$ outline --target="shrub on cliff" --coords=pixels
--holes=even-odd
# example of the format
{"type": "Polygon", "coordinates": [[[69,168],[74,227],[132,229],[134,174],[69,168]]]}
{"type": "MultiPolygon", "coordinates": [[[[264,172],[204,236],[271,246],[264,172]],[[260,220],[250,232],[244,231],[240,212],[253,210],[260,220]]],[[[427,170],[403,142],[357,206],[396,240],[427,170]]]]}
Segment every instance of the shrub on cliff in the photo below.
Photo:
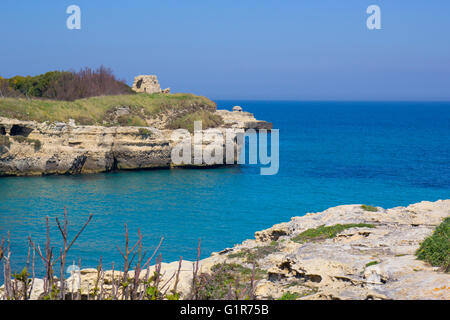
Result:
{"type": "Polygon", "coordinates": [[[9,97],[17,97],[24,96],[19,92],[10,87],[9,82],[8,80],[1,77],[0,78],[0,98],[9,97]]]}
{"type": "Polygon", "coordinates": [[[256,282],[265,276],[265,271],[256,268],[255,266],[251,269],[241,265],[232,263],[224,263],[212,266],[211,273],[203,273],[198,276],[196,286],[199,290],[195,290],[195,295],[190,298],[202,300],[220,300],[225,299],[230,300],[255,299],[255,286],[256,282]]]}
{"type": "Polygon", "coordinates": [[[192,133],[194,130],[194,121],[201,121],[202,129],[214,128],[219,126],[223,124],[223,119],[219,116],[209,111],[205,110],[200,110],[193,113],[188,113],[174,119],[168,123],[167,128],[170,129],[182,129],[180,128],[186,129],[192,133]]]}
{"type": "Polygon", "coordinates": [[[0,92],[2,97],[29,97],[71,101],[78,99],[96,96],[107,95],[130,94],[134,93],[131,89],[124,81],[116,79],[111,69],[102,66],[95,70],[86,67],[77,72],[71,71],[53,71],[43,74],[35,76],[16,76],[6,80],[0,78],[0,92]]]}
{"type": "Polygon", "coordinates": [[[151,137],[152,135],[152,131],[149,130],[144,128],[139,128],[138,132],[140,137],[143,139],[146,139],[151,137]]]}
{"type": "Polygon", "coordinates": [[[450,217],[447,217],[435,230],[433,234],[429,237],[424,240],[417,251],[416,254],[419,259],[429,262],[433,266],[441,267],[445,272],[450,272],[450,217]]]}
{"type": "Polygon", "coordinates": [[[125,115],[118,117],[117,122],[122,126],[145,126],[148,124],[143,119],[135,115],[125,115]]]}

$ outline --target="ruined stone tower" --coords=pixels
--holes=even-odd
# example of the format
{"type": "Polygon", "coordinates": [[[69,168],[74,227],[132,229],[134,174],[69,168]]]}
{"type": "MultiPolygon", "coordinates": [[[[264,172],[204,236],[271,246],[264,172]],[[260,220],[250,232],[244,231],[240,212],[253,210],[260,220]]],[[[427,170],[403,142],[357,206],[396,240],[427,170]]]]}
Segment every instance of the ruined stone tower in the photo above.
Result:
{"type": "Polygon", "coordinates": [[[162,91],[156,75],[140,75],[135,77],[133,85],[132,90],[136,92],[143,93],[153,94],[154,93],[170,93],[170,88],[168,88],[163,90],[162,91]]]}

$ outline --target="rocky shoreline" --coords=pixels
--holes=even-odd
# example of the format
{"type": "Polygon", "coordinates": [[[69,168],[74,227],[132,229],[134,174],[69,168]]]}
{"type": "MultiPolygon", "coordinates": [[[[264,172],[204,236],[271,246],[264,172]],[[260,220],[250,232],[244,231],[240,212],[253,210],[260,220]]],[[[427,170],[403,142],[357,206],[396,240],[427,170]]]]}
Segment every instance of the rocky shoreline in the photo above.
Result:
{"type": "MultiPolygon", "coordinates": [[[[254,292],[255,299],[278,299],[283,298],[316,300],[328,299],[351,300],[374,299],[450,299],[450,274],[417,259],[415,254],[421,242],[433,233],[433,231],[445,218],[450,216],[450,200],[441,200],[434,202],[422,202],[403,207],[387,209],[356,205],[345,205],[331,208],[319,213],[308,213],[304,216],[292,218],[290,222],[278,224],[268,229],[255,233],[255,239],[246,241],[233,247],[213,254],[208,258],[199,261],[199,273],[207,275],[225,266],[229,270],[234,268],[236,278],[244,279],[250,273],[256,274],[254,292]],[[318,230],[327,230],[317,236],[314,232],[318,230]]],[[[189,298],[196,264],[188,261],[163,263],[160,267],[162,278],[168,287],[174,286],[177,277],[177,289],[181,299],[189,298]],[[178,269],[180,276],[174,277],[178,269]]],[[[80,292],[85,295],[95,287],[99,278],[97,269],[85,269],[72,275],[67,281],[67,286],[74,292],[80,292]]],[[[106,292],[111,289],[112,277],[120,278],[121,272],[105,271],[102,277],[102,287],[106,292]]],[[[42,280],[36,279],[31,298],[38,299],[42,291],[42,280]]],[[[149,269],[151,275],[156,270],[154,266],[149,269]]],[[[131,271],[129,277],[133,279],[134,275],[131,271]]],[[[211,287],[207,290],[219,290],[211,287]]]]}
{"type": "MultiPolygon", "coordinates": [[[[171,152],[176,142],[171,137],[174,130],[165,129],[173,114],[161,114],[159,118],[146,119],[149,127],[125,126],[100,126],[76,124],[74,120],[66,122],[41,123],[34,121],[25,121],[0,117],[0,176],[27,176],[65,174],[81,174],[105,172],[116,170],[156,169],[165,169],[177,166],[172,163],[171,152]]],[[[223,124],[215,129],[225,135],[225,131],[231,129],[235,131],[253,129],[272,129],[272,124],[265,121],[256,120],[252,113],[244,112],[233,112],[225,110],[217,110],[213,113],[223,119],[223,124]]],[[[129,108],[123,107],[115,110],[113,116],[120,117],[129,113],[129,108]]],[[[235,141],[235,155],[234,164],[238,161],[239,149],[235,141]]],[[[201,148],[205,148],[210,142],[205,139],[201,148]]],[[[197,166],[209,166],[206,162],[197,166]]],[[[206,133],[210,128],[201,132],[206,133]]]]}
{"type": "Polygon", "coordinates": [[[204,261],[203,267],[207,268],[212,264],[224,262],[245,263],[252,252],[258,267],[267,271],[267,277],[258,283],[256,293],[259,298],[278,298],[287,292],[296,292],[301,299],[450,299],[450,274],[442,272],[437,268],[417,259],[415,253],[422,241],[431,234],[444,218],[450,216],[450,200],[441,200],[434,202],[422,202],[403,207],[398,207],[389,209],[377,208],[369,212],[364,205],[347,205],[331,208],[319,213],[309,213],[301,217],[294,217],[290,222],[279,224],[255,234],[255,240],[249,240],[233,248],[214,255],[204,261]],[[303,232],[322,226],[335,226],[339,224],[349,227],[330,238],[311,240],[301,238],[303,232]],[[258,252],[269,253],[257,255],[258,252]]]}

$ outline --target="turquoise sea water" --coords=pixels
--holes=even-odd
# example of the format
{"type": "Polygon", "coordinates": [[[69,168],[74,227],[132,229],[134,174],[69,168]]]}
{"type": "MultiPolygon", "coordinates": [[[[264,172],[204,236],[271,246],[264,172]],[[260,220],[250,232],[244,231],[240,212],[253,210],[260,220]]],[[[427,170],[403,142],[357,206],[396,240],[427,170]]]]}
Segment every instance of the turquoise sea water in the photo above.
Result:
{"type": "Polygon", "coordinates": [[[106,268],[113,262],[120,265],[121,257],[115,245],[123,246],[124,226],[127,222],[133,241],[141,228],[145,249],[152,250],[164,235],[165,241],[161,251],[165,262],[177,260],[181,256],[189,260],[195,259],[198,239],[202,239],[202,257],[253,237],[254,232],[309,212],[321,211],[329,207],[345,204],[362,203],[387,207],[402,206],[425,200],[433,201],[450,197],[450,103],[400,102],[296,102],[218,101],[219,108],[230,108],[234,105],[240,105],[260,119],[270,121],[280,130],[280,171],[275,176],[260,176],[258,166],[245,165],[230,168],[120,172],[80,176],[57,176],[26,178],[0,178],[0,236],[5,236],[10,230],[13,265],[17,270],[25,264],[28,234],[43,247],[45,239],[45,216],[49,216],[54,239],[58,239],[55,217],[63,218],[63,207],[67,207],[72,231],[81,226],[90,213],[94,214],[93,220],[73,248],[69,261],[82,257],[82,267],[95,267],[101,255],[106,268]]]}

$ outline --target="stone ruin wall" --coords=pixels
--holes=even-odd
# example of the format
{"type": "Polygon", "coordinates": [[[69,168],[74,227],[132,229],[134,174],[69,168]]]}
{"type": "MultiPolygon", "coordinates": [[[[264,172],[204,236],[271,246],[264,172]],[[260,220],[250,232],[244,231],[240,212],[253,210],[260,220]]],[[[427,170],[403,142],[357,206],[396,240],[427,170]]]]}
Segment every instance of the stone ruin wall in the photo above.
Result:
{"type": "Polygon", "coordinates": [[[141,75],[135,77],[134,82],[132,88],[133,91],[140,93],[146,93],[150,94],[157,93],[170,93],[170,88],[169,88],[162,90],[156,75],[141,75]]]}

